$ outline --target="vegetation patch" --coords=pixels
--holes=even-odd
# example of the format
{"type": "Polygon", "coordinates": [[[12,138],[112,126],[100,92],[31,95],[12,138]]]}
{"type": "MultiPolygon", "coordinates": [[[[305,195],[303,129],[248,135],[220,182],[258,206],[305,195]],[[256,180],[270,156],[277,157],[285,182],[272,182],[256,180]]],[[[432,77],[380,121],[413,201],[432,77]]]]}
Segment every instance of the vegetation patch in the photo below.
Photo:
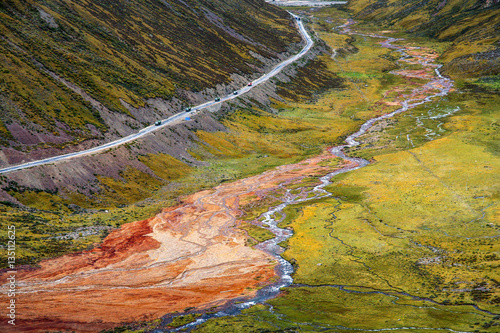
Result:
{"type": "Polygon", "coordinates": [[[175,317],[173,319],[168,325],[170,327],[175,328],[183,326],[190,323],[194,321],[202,315],[194,312],[193,314],[191,314],[175,317]]]}
{"type": "Polygon", "coordinates": [[[356,18],[363,19],[366,26],[377,24],[391,29],[402,30],[439,41],[449,43],[440,58],[445,63],[444,72],[457,77],[480,77],[486,75],[497,74],[499,70],[498,58],[498,45],[499,35],[495,28],[500,22],[500,8],[496,2],[485,3],[472,1],[464,4],[458,0],[447,1],[433,0],[424,2],[417,0],[413,0],[402,2],[381,0],[377,1],[363,0],[349,1],[346,7],[356,18]]]}
{"type": "MultiPolygon", "coordinates": [[[[354,329],[416,331],[442,330],[496,332],[500,323],[498,260],[500,224],[498,209],[498,172],[500,165],[498,154],[498,100],[494,86],[470,79],[455,82],[459,91],[412,109],[378,125],[359,138],[361,145],[350,149],[347,154],[368,159],[372,162],[366,167],[333,177],[333,184],[326,188],[333,196],[286,207],[286,216],[280,226],[292,228],[295,234],[284,244],[286,251],[281,255],[294,265],[294,284],[283,290],[280,296],[254,307],[235,317],[212,319],[196,330],[204,332],[221,327],[226,331],[254,332],[259,330],[319,332],[323,331],[350,332],[354,329]]],[[[348,89],[342,93],[346,98],[332,99],[334,105],[344,103],[339,119],[352,111],[352,118],[364,117],[362,109],[374,111],[380,107],[372,96],[390,97],[395,82],[410,89],[421,82],[408,82],[363,66],[374,66],[375,62],[356,61],[371,56],[374,40],[366,39],[352,42],[360,52],[345,56],[345,61],[334,64],[350,73],[369,73],[374,70],[374,76],[345,74],[348,89]]],[[[329,16],[334,10],[324,9],[314,13],[321,25],[321,20],[336,21],[329,16]]],[[[341,37],[331,36],[329,41],[342,41],[341,37]]],[[[323,35],[336,35],[324,29],[323,35]]],[[[409,43],[418,44],[417,39],[409,39],[409,43]]],[[[383,58],[390,59],[390,52],[383,58]]]]}
{"type": "Polygon", "coordinates": [[[113,112],[123,113],[132,116],[122,101],[135,107],[144,106],[147,99],[160,98],[168,100],[184,91],[197,91],[231,81],[230,75],[234,73],[252,74],[256,67],[264,67],[264,63],[249,54],[253,52],[265,58],[273,58],[286,51],[290,44],[299,43],[301,39],[296,29],[290,29],[291,21],[287,12],[274,6],[243,0],[230,3],[207,1],[187,0],[182,3],[155,0],[146,2],[134,0],[118,6],[112,1],[71,1],[49,0],[41,2],[31,1],[10,1],[0,5],[0,30],[4,38],[0,39],[0,73],[0,105],[3,111],[0,118],[0,143],[5,145],[12,137],[6,126],[15,122],[31,131],[58,136],[65,133],[71,137],[64,142],[73,144],[80,139],[99,138],[107,128],[98,111],[54,77],[59,77],[75,85],[113,112]],[[94,125],[100,133],[93,133],[87,125],[94,125]]]}
{"type": "Polygon", "coordinates": [[[148,155],[139,157],[139,160],[147,166],[159,177],[166,180],[174,180],[182,177],[186,175],[192,171],[192,168],[183,162],[180,161],[169,155],[165,154],[150,154],[148,155]]]}
{"type": "Polygon", "coordinates": [[[275,236],[274,234],[266,229],[253,224],[248,223],[244,223],[238,226],[238,228],[246,231],[249,237],[251,237],[249,244],[251,246],[265,241],[274,238],[275,236]]]}

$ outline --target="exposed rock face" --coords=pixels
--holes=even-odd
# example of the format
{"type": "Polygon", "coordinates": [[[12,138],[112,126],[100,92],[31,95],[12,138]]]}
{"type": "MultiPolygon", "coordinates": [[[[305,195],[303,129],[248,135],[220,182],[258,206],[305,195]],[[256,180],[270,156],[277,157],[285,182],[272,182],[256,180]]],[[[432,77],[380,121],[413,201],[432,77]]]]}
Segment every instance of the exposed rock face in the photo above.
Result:
{"type": "MultiPolygon", "coordinates": [[[[73,330],[81,332],[93,332],[128,322],[156,318],[170,312],[182,310],[191,306],[210,307],[241,296],[248,296],[253,293],[249,288],[253,288],[267,281],[274,276],[275,259],[264,252],[245,246],[246,237],[242,231],[233,227],[238,224],[239,204],[243,198],[247,202],[263,199],[282,184],[311,175],[325,174],[331,169],[317,164],[334,156],[326,153],[300,163],[282,166],[259,175],[229,183],[185,197],[180,205],[168,208],[153,218],[124,225],[109,235],[99,247],[92,250],[43,261],[38,269],[19,270],[17,274],[16,324],[15,329],[2,320],[0,330],[4,332],[60,330],[73,330]]],[[[7,272],[0,275],[1,289],[0,303],[7,304],[7,272]]]]}

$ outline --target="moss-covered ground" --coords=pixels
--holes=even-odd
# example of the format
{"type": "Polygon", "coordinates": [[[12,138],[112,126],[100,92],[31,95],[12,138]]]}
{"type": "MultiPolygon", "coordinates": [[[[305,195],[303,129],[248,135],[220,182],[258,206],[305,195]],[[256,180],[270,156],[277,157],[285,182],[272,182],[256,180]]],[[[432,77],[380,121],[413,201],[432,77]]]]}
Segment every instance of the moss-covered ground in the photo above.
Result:
{"type": "MultiPolygon", "coordinates": [[[[159,212],[164,207],[174,205],[182,195],[213,187],[222,182],[257,174],[276,166],[296,162],[319,153],[324,147],[338,144],[365,120],[383,111],[377,106],[367,111],[359,106],[360,92],[352,88],[352,81],[339,78],[336,62],[330,57],[325,55],[305,65],[291,82],[280,85],[279,92],[286,102],[274,102],[272,112],[253,107],[241,108],[226,115],[222,121],[229,130],[214,132],[197,131],[195,135],[199,138],[200,145],[188,152],[195,158],[206,163],[199,166],[189,165],[182,161],[163,154],[142,156],[139,160],[152,169],[153,174],[130,168],[121,172],[120,178],[98,177],[102,191],[89,196],[78,192],[67,191],[63,193],[42,191],[10,184],[9,193],[27,207],[18,207],[6,202],[0,203],[3,223],[15,225],[18,235],[17,264],[35,264],[42,259],[92,247],[104,237],[110,229],[125,223],[148,218],[159,212]],[[296,89],[300,89],[300,98],[291,98],[296,89]],[[99,229],[90,229],[96,225],[99,229]]],[[[390,87],[393,83],[390,75],[374,70],[388,79],[369,92],[368,96],[374,100],[382,98],[384,87],[390,87]]],[[[5,240],[6,234],[4,229],[0,234],[0,240],[5,240]]],[[[349,47],[345,41],[339,41],[339,46],[349,47]]],[[[366,47],[378,50],[379,46],[371,46],[366,43],[366,47]]]]}
{"type": "MultiPolygon", "coordinates": [[[[346,332],[354,330],[386,330],[420,332],[447,331],[474,331],[497,332],[500,322],[499,234],[498,188],[499,180],[498,96],[494,79],[456,81],[457,91],[400,115],[360,138],[362,145],[349,151],[350,155],[363,157],[372,161],[367,167],[335,177],[328,189],[334,196],[288,207],[282,225],[293,228],[294,236],[283,244],[287,249],[282,255],[295,264],[294,283],[277,298],[243,311],[241,315],[210,320],[196,329],[201,332],[346,332]]],[[[149,156],[144,159],[153,166],[162,163],[176,169],[169,183],[148,183],[151,188],[140,186],[142,175],[137,175],[137,191],[147,189],[147,194],[131,198],[129,204],[120,208],[109,198],[110,208],[85,212],[74,212],[65,200],[58,201],[57,194],[46,193],[26,211],[5,204],[1,207],[8,222],[19,226],[19,255],[27,263],[34,263],[41,258],[90,246],[103,235],[82,236],[73,241],[61,240],[59,246],[50,237],[71,232],[77,227],[97,225],[113,227],[135,219],[147,218],[167,205],[171,205],[182,194],[213,186],[221,182],[256,174],[278,165],[297,161],[317,153],[324,147],[338,144],[369,118],[394,110],[398,106],[380,102],[396,96],[395,87],[404,92],[423,82],[405,80],[389,72],[397,67],[398,53],[379,47],[377,39],[338,35],[332,28],[343,23],[337,10],[324,9],[314,13],[313,26],[323,40],[336,50],[336,57],[324,56],[310,67],[335,73],[338,85],[318,94],[309,94],[319,87],[299,75],[300,84],[283,84],[281,93],[287,102],[275,102],[275,115],[256,109],[241,109],[226,118],[225,124],[231,131],[215,133],[197,132],[207,146],[191,154],[208,162],[205,166],[191,167],[164,156],[149,156]],[[293,99],[293,89],[305,89],[299,94],[305,98],[293,99]]],[[[270,201],[245,207],[244,219],[253,220],[274,203],[270,201]]],[[[243,224],[250,236],[258,241],[269,237],[251,224],[243,224]]],[[[289,185],[293,191],[313,184],[316,179],[305,179],[302,184],[289,185]]],[[[427,40],[425,46],[441,51],[446,48],[440,43],[427,40]]],[[[126,191],[110,180],[107,186],[119,194],[126,191]]],[[[424,40],[417,38],[404,41],[418,45],[424,40]]],[[[320,77],[317,82],[332,82],[320,77]]]]}
{"type": "Polygon", "coordinates": [[[230,75],[236,72],[249,74],[254,72],[253,66],[264,66],[261,62],[248,54],[254,51],[269,59],[274,53],[284,52],[290,43],[300,43],[298,32],[289,28],[290,21],[286,12],[273,6],[247,1],[235,1],[228,3],[188,0],[182,3],[159,1],[128,1],[119,6],[113,1],[21,1],[16,0],[0,3],[0,30],[3,37],[0,41],[0,108],[0,145],[9,146],[13,137],[6,126],[14,121],[26,126],[27,120],[36,125],[39,132],[52,132],[57,135],[64,131],[75,138],[69,145],[95,136],[87,125],[94,125],[102,131],[108,130],[99,113],[87,102],[47,74],[48,70],[73,83],[111,110],[129,114],[122,101],[135,106],[143,106],[147,99],[157,97],[169,99],[182,89],[196,91],[231,81],[230,75]],[[222,27],[222,19],[226,28],[222,27]]]}
{"type": "MultiPolygon", "coordinates": [[[[470,332],[498,332],[500,328],[500,278],[499,274],[500,226],[498,199],[500,179],[498,95],[489,80],[456,80],[457,90],[444,97],[405,112],[361,137],[361,145],[350,149],[349,154],[372,160],[369,165],[361,169],[336,176],[327,188],[334,196],[285,208],[287,216],[281,225],[293,228],[295,235],[282,245],[287,247],[282,256],[294,264],[294,285],[284,289],[279,297],[246,310],[237,316],[209,320],[198,328],[196,332],[349,332],[353,330],[417,332],[459,331],[470,332]]],[[[350,89],[342,92],[346,96],[362,92],[366,96],[351,104],[331,94],[331,105],[344,113],[376,105],[376,92],[391,90],[376,86],[385,80],[400,83],[399,79],[376,70],[385,67],[385,61],[370,61],[370,55],[380,54],[390,62],[390,56],[373,47],[374,40],[357,38],[352,43],[360,52],[335,61],[350,89]]],[[[330,43],[347,40],[347,36],[332,34],[329,25],[336,25],[335,10],[327,9],[314,13],[322,27],[321,37],[330,43]]],[[[427,40],[424,46],[446,49],[437,42],[427,40]]],[[[418,45],[422,38],[411,39],[408,35],[405,43],[418,45]]],[[[354,114],[361,119],[362,111],[354,114]]]]}

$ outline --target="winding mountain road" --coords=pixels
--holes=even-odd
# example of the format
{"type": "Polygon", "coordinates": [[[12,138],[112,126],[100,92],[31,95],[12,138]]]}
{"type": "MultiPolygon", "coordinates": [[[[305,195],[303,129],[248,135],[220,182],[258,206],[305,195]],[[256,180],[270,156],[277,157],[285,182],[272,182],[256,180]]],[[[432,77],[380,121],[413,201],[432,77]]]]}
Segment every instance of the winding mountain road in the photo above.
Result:
{"type": "Polygon", "coordinates": [[[268,73],[253,81],[251,86],[245,86],[237,90],[237,94],[233,94],[221,97],[219,101],[212,100],[202,104],[192,107],[191,111],[178,113],[168,118],[161,120],[159,125],[151,125],[142,129],[138,132],[114,141],[110,142],[85,150],[47,158],[35,161],[25,163],[0,169],[0,174],[3,174],[15,171],[62,161],[77,157],[96,153],[134,141],[151,133],[165,127],[182,121],[185,117],[193,115],[205,108],[225,102],[238,97],[246,93],[257,86],[267,81],[278,74],[283,68],[301,58],[310,50],[314,43],[298,16],[290,13],[298,24],[299,30],[306,44],[302,50],[297,54],[285,60],[276,66],[268,73]]]}

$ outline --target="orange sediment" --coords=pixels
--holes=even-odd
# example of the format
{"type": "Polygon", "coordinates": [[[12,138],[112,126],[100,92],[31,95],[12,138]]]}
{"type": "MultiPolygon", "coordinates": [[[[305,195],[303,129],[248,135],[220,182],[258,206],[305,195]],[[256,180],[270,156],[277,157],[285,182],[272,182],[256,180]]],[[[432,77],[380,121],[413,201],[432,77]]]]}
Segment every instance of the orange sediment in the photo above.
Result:
{"type": "MultiPolygon", "coordinates": [[[[272,256],[262,251],[245,246],[246,234],[237,228],[240,200],[246,203],[264,199],[269,192],[276,189],[283,183],[297,180],[309,175],[322,175],[332,171],[331,167],[320,166],[318,163],[334,157],[326,151],[320,155],[299,163],[282,166],[255,176],[220,185],[211,190],[202,191],[185,197],[180,205],[164,209],[159,215],[146,220],[126,224],[106,237],[102,244],[95,249],[43,261],[38,269],[26,269],[17,271],[16,326],[12,327],[2,320],[0,327],[3,332],[66,330],[81,332],[94,332],[129,322],[154,319],[174,311],[181,311],[188,307],[208,308],[238,297],[249,297],[255,293],[255,289],[275,276],[274,267],[276,263],[272,256]]],[[[7,304],[6,285],[8,274],[4,272],[0,277],[2,288],[0,303],[7,304]]]]}

